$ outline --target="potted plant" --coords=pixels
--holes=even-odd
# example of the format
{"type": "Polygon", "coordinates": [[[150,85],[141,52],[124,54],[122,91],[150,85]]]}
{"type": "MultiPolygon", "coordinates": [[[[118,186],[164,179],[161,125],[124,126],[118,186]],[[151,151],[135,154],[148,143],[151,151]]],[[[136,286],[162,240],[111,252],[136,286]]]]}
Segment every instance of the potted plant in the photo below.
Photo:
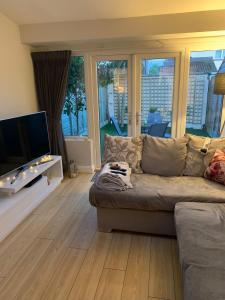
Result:
{"type": "Polygon", "coordinates": [[[151,107],[149,108],[148,119],[148,125],[151,125],[156,123],[160,123],[162,122],[162,118],[160,112],[159,112],[157,107],[151,107]]]}

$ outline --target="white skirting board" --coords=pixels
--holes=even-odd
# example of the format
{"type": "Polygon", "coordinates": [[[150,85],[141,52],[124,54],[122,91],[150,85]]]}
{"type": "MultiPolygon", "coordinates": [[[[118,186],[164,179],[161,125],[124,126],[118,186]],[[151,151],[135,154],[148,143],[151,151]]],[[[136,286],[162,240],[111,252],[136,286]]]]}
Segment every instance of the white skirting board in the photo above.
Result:
{"type": "Polygon", "coordinates": [[[63,178],[61,157],[54,157],[55,159],[54,163],[49,164],[49,166],[46,164],[44,169],[42,178],[35,183],[31,187],[23,188],[19,191],[13,194],[9,194],[1,193],[0,196],[0,242],[30,213],[60,184],[63,178]]]}
{"type": "Polygon", "coordinates": [[[95,169],[94,165],[86,166],[77,165],[77,170],[82,173],[94,173],[95,169]]]}

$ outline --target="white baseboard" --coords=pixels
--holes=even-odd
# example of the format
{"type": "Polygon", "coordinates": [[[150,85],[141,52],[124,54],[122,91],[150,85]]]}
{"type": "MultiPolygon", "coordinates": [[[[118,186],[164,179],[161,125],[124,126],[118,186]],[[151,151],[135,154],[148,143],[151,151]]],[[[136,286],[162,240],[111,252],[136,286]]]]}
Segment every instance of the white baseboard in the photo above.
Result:
{"type": "Polygon", "coordinates": [[[95,169],[94,165],[85,166],[77,165],[78,172],[87,173],[94,173],[95,169]]]}

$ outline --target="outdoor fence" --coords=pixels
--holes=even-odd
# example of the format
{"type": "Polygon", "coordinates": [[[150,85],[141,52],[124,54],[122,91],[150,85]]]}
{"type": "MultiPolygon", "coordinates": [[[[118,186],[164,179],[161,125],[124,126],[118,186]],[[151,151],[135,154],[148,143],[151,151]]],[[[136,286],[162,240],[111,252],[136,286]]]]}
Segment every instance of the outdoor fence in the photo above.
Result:
{"type": "MultiPolygon", "coordinates": [[[[187,105],[186,128],[203,129],[207,131],[210,136],[217,136],[220,130],[222,103],[222,96],[213,95],[214,76],[211,77],[207,75],[189,75],[188,98],[187,105]]],[[[173,89],[174,81],[174,76],[162,74],[164,76],[142,76],[141,81],[141,115],[142,125],[146,125],[148,118],[149,109],[155,109],[160,112],[163,122],[171,122],[172,114],[173,89]]],[[[118,84],[110,84],[104,87],[99,86],[98,92],[99,96],[99,115],[100,127],[104,126],[110,121],[110,116],[114,116],[118,121],[121,126],[126,125],[128,121],[128,107],[127,78],[125,74],[119,74],[119,83],[120,89],[118,89],[118,84]]],[[[77,124],[75,116],[70,116],[62,115],[63,130],[65,135],[77,134],[77,124]],[[73,128],[71,131],[71,125],[73,128]]],[[[87,117],[86,110],[79,113],[79,135],[87,135],[87,117]]],[[[116,78],[118,81],[118,73],[116,78]]],[[[181,98],[179,101],[183,101],[181,98]]]]}

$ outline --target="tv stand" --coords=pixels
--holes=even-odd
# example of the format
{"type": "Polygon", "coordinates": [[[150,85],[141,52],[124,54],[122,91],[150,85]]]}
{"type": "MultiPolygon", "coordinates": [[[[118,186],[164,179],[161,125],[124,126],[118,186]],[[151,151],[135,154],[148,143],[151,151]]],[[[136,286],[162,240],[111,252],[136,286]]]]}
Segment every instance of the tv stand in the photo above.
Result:
{"type": "Polygon", "coordinates": [[[10,232],[56,188],[61,182],[63,178],[62,161],[61,156],[51,156],[52,160],[46,163],[25,168],[23,172],[17,177],[15,182],[11,184],[11,179],[15,176],[17,172],[6,178],[0,179],[0,241],[4,239],[10,232]],[[33,183],[29,188],[25,188],[26,185],[29,185],[33,183]],[[37,178],[41,178],[38,181],[37,178]]]}
{"type": "Polygon", "coordinates": [[[32,187],[35,183],[42,179],[42,175],[38,175],[38,176],[34,178],[34,179],[24,186],[24,188],[28,188],[32,187]]]}

